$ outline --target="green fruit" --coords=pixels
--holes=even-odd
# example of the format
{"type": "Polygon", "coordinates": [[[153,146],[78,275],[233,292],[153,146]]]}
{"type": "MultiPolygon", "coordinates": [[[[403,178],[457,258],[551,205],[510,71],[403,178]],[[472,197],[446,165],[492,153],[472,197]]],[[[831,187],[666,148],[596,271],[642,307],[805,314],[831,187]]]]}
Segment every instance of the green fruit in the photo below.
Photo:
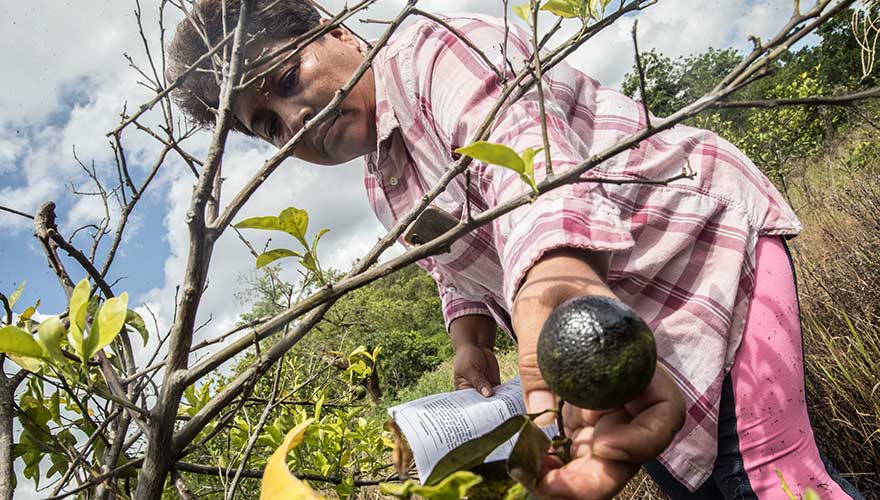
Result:
{"type": "Polygon", "coordinates": [[[629,307],[617,300],[600,296],[584,296],[568,300],[559,306],[550,314],[542,328],[537,346],[538,364],[543,377],[553,392],[571,404],[585,409],[607,409],[620,407],[645,390],[652,378],[656,363],[656,347],[652,332],[643,320],[629,307]]]}

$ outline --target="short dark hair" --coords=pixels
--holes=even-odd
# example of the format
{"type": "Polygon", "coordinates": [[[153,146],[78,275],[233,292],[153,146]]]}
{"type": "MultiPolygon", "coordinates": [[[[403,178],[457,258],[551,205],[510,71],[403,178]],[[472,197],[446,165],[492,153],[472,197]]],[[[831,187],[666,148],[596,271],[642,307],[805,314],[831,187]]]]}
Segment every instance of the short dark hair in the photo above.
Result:
{"type": "MultiPolygon", "coordinates": [[[[178,24],[175,35],[168,49],[169,62],[166,73],[168,80],[173,81],[224,38],[223,0],[197,0],[193,6],[189,19],[185,19],[178,24]]],[[[256,0],[247,27],[247,35],[257,41],[272,41],[297,37],[319,25],[321,16],[309,0],[256,0]]],[[[173,99],[198,126],[209,127],[214,125],[216,110],[219,106],[220,89],[213,74],[211,60],[206,60],[191,74],[183,84],[172,92],[173,99]]],[[[225,23],[228,30],[232,30],[237,25],[240,9],[240,2],[233,0],[225,2],[225,23]]],[[[249,135],[254,135],[235,119],[234,128],[249,135]]]]}

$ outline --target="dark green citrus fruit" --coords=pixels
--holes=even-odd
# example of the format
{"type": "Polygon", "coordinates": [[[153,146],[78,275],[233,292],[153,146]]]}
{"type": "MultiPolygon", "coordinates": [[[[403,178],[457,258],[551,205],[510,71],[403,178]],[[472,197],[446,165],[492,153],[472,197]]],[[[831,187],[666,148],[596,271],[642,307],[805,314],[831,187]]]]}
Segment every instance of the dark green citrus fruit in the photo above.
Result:
{"type": "Polygon", "coordinates": [[[656,363],[656,348],[653,335],[646,323],[629,307],[617,300],[601,296],[583,296],[566,301],[551,313],[543,326],[537,345],[538,363],[543,377],[553,392],[568,402],[585,409],[607,409],[620,407],[645,390],[653,375],[656,363]]]}

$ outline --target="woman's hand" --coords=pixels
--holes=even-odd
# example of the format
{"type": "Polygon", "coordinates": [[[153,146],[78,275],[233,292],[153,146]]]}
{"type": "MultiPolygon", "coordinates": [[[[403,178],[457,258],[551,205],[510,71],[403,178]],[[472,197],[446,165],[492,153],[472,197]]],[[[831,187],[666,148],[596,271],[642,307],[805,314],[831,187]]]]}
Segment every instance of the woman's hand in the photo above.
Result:
{"type": "Polygon", "coordinates": [[[492,349],[474,344],[467,344],[456,347],[453,374],[455,390],[473,388],[485,397],[493,395],[492,386],[500,384],[499,366],[492,349]]]}
{"type": "Polygon", "coordinates": [[[454,385],[456,389],[474,388],[484,396],[488,397],[492,395],[492,386],[500,384],[500,378],[498,362],[493,352],[496,332],[496,323],[491,317],[480,315],[466,315],[457,318],[450,323],[450,335],[455,352],[454,369],[454,385]]]}
{"type": "Polygon", "coordinates": [[[572,440],[571,451],[572,461],[564,465],[555,457],[547,457],[536,492],[542,498],[577,500],[609,499],[619,492],[636,473],[641,465],[656,457],[666,449],[684,422],[685,408],[679,390],[666,371],[658,364],[654,377],[645,392],[621,408],[609,411],[584,410],[569,404],[564,405],[563,415],[566,436],[572,440]]]}
{"type": "MultiPolygon", "coordinates": [[[[640,465],[659,455],[670,443],[684,422],[685,412],[683,400],[675,383],[659,364],[646,391],[622,408],[604,412],[585,410],[566,404],[563,413],[566,436],[572,439],[572,461],[564,465],[557,457],[547,456],[537,489],[538,494],[551,498],[587,500],[612,498],[636,473],[640,465]]],[[[604,282],[611,255],[580,250],[562,249],[546,253],[529,271],[515,298],[512,317],[513,326],[518,338],[519,368],[527,410],[533,413],[556,407],[556,398],[543,378],[537,362],[537,341],[545,320],[558,305],[571,298],[586,295],[599,295],[617,298],[604,282]]],[[[541,426],[553,420],[553,414],[545,414],[537,420],[541,426]]]]}

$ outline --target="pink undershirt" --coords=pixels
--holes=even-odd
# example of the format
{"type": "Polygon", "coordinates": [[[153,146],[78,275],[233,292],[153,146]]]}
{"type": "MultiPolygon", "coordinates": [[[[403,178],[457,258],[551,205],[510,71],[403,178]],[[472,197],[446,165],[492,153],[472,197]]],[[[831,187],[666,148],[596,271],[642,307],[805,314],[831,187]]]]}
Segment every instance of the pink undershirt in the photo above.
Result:
{"type": "Polygon", "coordinates": [[[786,251],[779,237],[760,237],[756,251],[755,290],[741,344],[731,371],[731,376],[736,404],[737,432],[745,469],[752,487],[760,499],[787,499],[775,471],[781,471],[793,492],[797,495],[812,487],[823,499],[850,499],[829,476],[819,456],[807,412],[804,389],[802,340],[795,280],[786,251]]]}

